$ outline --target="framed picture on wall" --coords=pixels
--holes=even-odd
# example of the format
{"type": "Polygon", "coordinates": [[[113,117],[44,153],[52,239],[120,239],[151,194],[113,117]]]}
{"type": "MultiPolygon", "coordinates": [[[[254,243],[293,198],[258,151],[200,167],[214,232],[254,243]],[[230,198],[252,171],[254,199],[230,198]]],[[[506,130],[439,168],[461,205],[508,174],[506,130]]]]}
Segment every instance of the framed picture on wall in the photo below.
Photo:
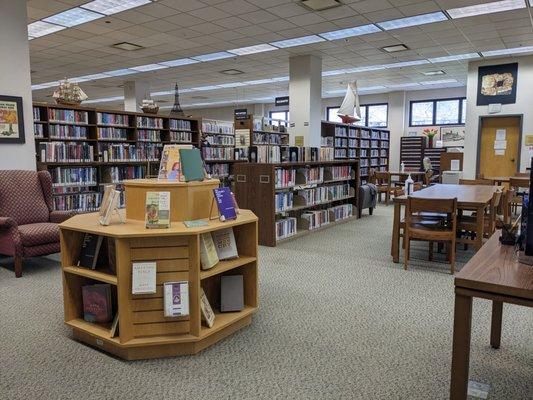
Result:
{"type": "Polygon", "coordinates": [[[465,126],[440,126],[440,138],[443,147],[464,147],[465,137],[465,126]]]}
{"type": "Polygon", "coordinates": [[[18,143],[22,144],[25,143],[24,124],[22,101],[22,97],[4,96],[0,96],[0,143],[18,143]]]}
{"type": "Polygon", "coordinates": [[[518,71],[518,63],[505,64],[490,66],[483,66],[478,68],[478,82],[477,105],[500,104],[512,104],[516,102],[517,75],[518,71]]]}

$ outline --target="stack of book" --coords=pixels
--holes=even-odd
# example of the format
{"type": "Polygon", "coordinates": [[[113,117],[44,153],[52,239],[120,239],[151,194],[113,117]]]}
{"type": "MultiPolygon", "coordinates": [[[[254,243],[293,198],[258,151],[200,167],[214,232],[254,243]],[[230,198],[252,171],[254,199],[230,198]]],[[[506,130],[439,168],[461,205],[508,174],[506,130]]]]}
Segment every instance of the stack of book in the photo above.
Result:
{"type": "Polygon", "coordinates": [[[54,187],[69,186],[92,186],[96,185],[97,179],[97,172],[96,168],[90,167],[70,168],[57,167],[48,170],[52,177],[52,184],[54,187]]]}
{"type": "Polygon", "coordinates": [[[275,211],[278,212],[283,212],[289,210],[293,208],[293,192],[289,191],[290,192],[280,192],[275,194],[275,211]]]}
{"type": "Polygon", "coordinates": [[[84,111],[73,110],[63,109],[59,109],[49,108],[49,122],[60,122],[69,123],[84,124],[88,124],[88,112],[84,111]]]}
{"type": "Polygon", "coordinates": [[[112,140],[117,141],[128,140],[127,133],[126,129],[122,128],[108,127],[98,127],[97,132],[98,140],[112,140]]]}
{"type": "Polygon", "coordinates": [[[152,128],[163,129],[163,120],[162,118],[158,118],[141,116],[137,116],[137,120],[136,118],[138,128],[152,128]]]}
{"type": "Polygon", "coordinates": [[[297,176],[300,182],[307,185],[318,184],[324,182],[324,167],[310,167],[308,168],[301,168],[297,170],[297,176]]]}
{"type": "Polygon", "coordinates": [[[328,210],[317,210],[315,211],[306,211],[301,214],[301,218],[307,222],[307,229],[312,230],[328,224],[330,223],[329,214],[328,210]]]}
{"type": "Polygon", "coordinates": [[[54,209],[60,211],[71,210],[79,212],[84,212],[97,211],[101,200],[101,193],[78,193],[80,194],[67,195],[55,196],[53,199],[54,209]]]}
{"type": "Polygon", "coordinates": [[[281,162],[281,150],[279,146],[263,145],[257,146],[251,146],[249,151],[251,162],[264,163],[277,163],[281,162]]]}
{"type": "Polygon", "coordinates": [[[65,125],[50,125],[49,130],[49,137],[53,139],[55,138],[58,139],[66,138],[79,139],[87,139],[87,127],[83,126],[65,125]]]}
{"type": "Polygon", "coordinates": [[[349,184],[343,184],[341,185],[335,185],[327,186],[327,187],[329,194],[329,200],[335,200],[342,199],[346,197],[350,196],[350,188],[351,188],[349,184]]]}
{"type": "Polygon", "coordinates": [[[40,162],[92,162],[94,159],[94,151],[93,146],[83,143],[57,142],[39,143],[40,155],[40,162]]]}
{"type": "Polygon", "coordinates": [[[329,200],[328,195],[328,188],[323,186],[322,187],[318,187],[310,189],[300,190],[297,191],[297,196],[300,198],[304,205],[308,206],[315,205],[327,202],[329,200]]]}
{"type": "Polygon", "coordinates": [[[159,142],[161,142],[160,132],[157,130],[151,130],[141,129],[137,131],[138,141],[159,142]]]}
{"type": "Polygon", "coordinates": [[[211,175],[214,178],[225,178],[229,176],[229,164],[209,163],[211,164],[206,164],[206,169],[207,173],[211,175]]]}
{"type": "Polygon", "coordinates": [[[128,179],[141,179],[145,177],[146,173],[146,166],[136,165],[137,166],[130,165],[132,166],[114,166],[104,169],[103,176],[104,181],[107,183],[119,184],[128,179]]]}
{"type": "Polygon", "coordinates": [[[350,179],[351,177],[352,171],[352,167],[348,165],[344,165],[346,166],[332,166],[326,167],[325,172],[329,179],[333,180],[337,180],[350,179]]]}
{"type": "Polygon", "coordinates": [[[288,217],[286,218],[280,219],[275,222],[276,240],[284,239],[294,235],[297,233],[297,219],[293,217],[288,217]]]}
{"type": "Polygon", "coordinates": [[[320,150],[320,161],[333,161],[334,159],[334,148],[332,147],[322,147],[320,150]]]}
{"type": "MultiPolygon", "coordinates": [[[[176,143],[191,143],[192,141],[192,133],[187,131],[170,131],[170,141],[176,143]]],[[[187,122],[191,122],[189,121],[184,121],[187,122]]]]}
{"type": "Polygon", "coordinates": [[[187,120],[171,119],[169,121],[169,129],[173,130],[186,131],[191,131],[191,121],[187,120]]]}
{"type": "Polygon", "coordinates": [[[353,205],[348,203],[349,204],[344,204],[332,207],[328,209],[328,210],[330,214],[330,220],[332,221],[336,221],[348,218],[352,216],[353,214],[353,205]]]}
{"type": "Polygon", "coordinates": [[[275,169],[275,188],[278,189],[289,188],[295,186],[296,176],[296,171],[293,169],[275,169]]]}
{"type": "Polygon", "coordinates": [[[234,160],[234,152],[232,148],[216,147],[202,147],[202,155],[205,160],[234,160]]]}
{"type": "Polygon", "coordinates": [[[97,124],[118,126],[121,127],[125,127],[129,126],[129,116],[127,115],[107,113],[97,112],[97,124]]]}

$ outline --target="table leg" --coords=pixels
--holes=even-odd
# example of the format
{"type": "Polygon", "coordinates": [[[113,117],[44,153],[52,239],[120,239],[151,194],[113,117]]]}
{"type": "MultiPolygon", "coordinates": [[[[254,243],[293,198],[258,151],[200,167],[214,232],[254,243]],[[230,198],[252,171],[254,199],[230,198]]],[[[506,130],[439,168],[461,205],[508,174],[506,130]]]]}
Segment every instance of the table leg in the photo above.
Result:
{"type": "Polygon", "coordinates": [[[401,206],[398,202],[394,202],[394,209],[393,226],[392,239],[391,254],[393,258],[393,262],[398,263],[399,261],[399,247],[400,225],[400,210],[401,206]]]}
{"type": "Polygon", "coordinates": [[[492,306],[491,332],[490,341],[491,347],[498,349],[500,346],[501,336],[502,320],[503,302],[499,301],[493,301],[492,306]]]}
{"type": "Polygon", "coordinates": [[[484,217],[485,205],[477,207],[477,208],[476,214],[477,212],[476,219],[477,225],[476,234],[475,247],[476,251],[479,251],[483,244],[484,226],[484,217]]]}
{"type": "Polygon", "coordinates": [[[452,361],[451,372],[450,400],[466,400],[467,396],[469,369],[469,362],[471,334],[472,297],[461,295],[456,293],[455,300],[452,361]]]}

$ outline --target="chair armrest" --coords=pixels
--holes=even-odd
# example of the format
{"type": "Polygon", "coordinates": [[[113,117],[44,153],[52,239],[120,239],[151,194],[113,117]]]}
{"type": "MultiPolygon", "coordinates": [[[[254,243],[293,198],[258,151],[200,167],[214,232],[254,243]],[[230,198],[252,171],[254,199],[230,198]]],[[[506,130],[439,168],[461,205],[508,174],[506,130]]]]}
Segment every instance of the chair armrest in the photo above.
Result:
{"type": "Polygon", "coordinates": [[[0,217],[0,230],[17,228],[18,225],[17,224],[15,220],[9,217],[0,217]]]}
{"type": "Polygon", "coordinates": [[[23,249],[20,234],[18,229],[18,225],[15,220],[9,217],[0,217],[0,248],[2,249],[2,253],[7,255],[14,256],[23,256],[23,249]]]}
{"type": "Polygon", "coordinates": [[[50,214],[50,222],[55,223],[61,223],[77,214],[73,211],[52,211],[50,214]]]}

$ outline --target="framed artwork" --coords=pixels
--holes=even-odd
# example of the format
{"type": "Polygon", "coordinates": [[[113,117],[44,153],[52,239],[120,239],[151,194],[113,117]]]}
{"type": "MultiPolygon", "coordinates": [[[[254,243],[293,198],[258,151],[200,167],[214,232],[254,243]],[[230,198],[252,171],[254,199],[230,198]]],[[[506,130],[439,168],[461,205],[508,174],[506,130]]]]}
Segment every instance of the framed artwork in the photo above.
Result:
{"type": "Polygon", "coordinates": [[[465,126],[440,126],[440,138],[443,147],[464,147],[465,137],[465,126]]]}
{"type": "Polygon", "coordinates": [[[478,68],[478,82],[477,105],[500,104],[512,104],[516,102],[517,75],[518,73],[518,63],[505,64],[490,66],[483,66],[478,68]]]}
{"type": "Polygon", "coordinates": [[[22,103],[22,97],[4,96],[0,96],[0,143],[18,143],[22,144],[25,143],[24,123],[22,103]]]}

